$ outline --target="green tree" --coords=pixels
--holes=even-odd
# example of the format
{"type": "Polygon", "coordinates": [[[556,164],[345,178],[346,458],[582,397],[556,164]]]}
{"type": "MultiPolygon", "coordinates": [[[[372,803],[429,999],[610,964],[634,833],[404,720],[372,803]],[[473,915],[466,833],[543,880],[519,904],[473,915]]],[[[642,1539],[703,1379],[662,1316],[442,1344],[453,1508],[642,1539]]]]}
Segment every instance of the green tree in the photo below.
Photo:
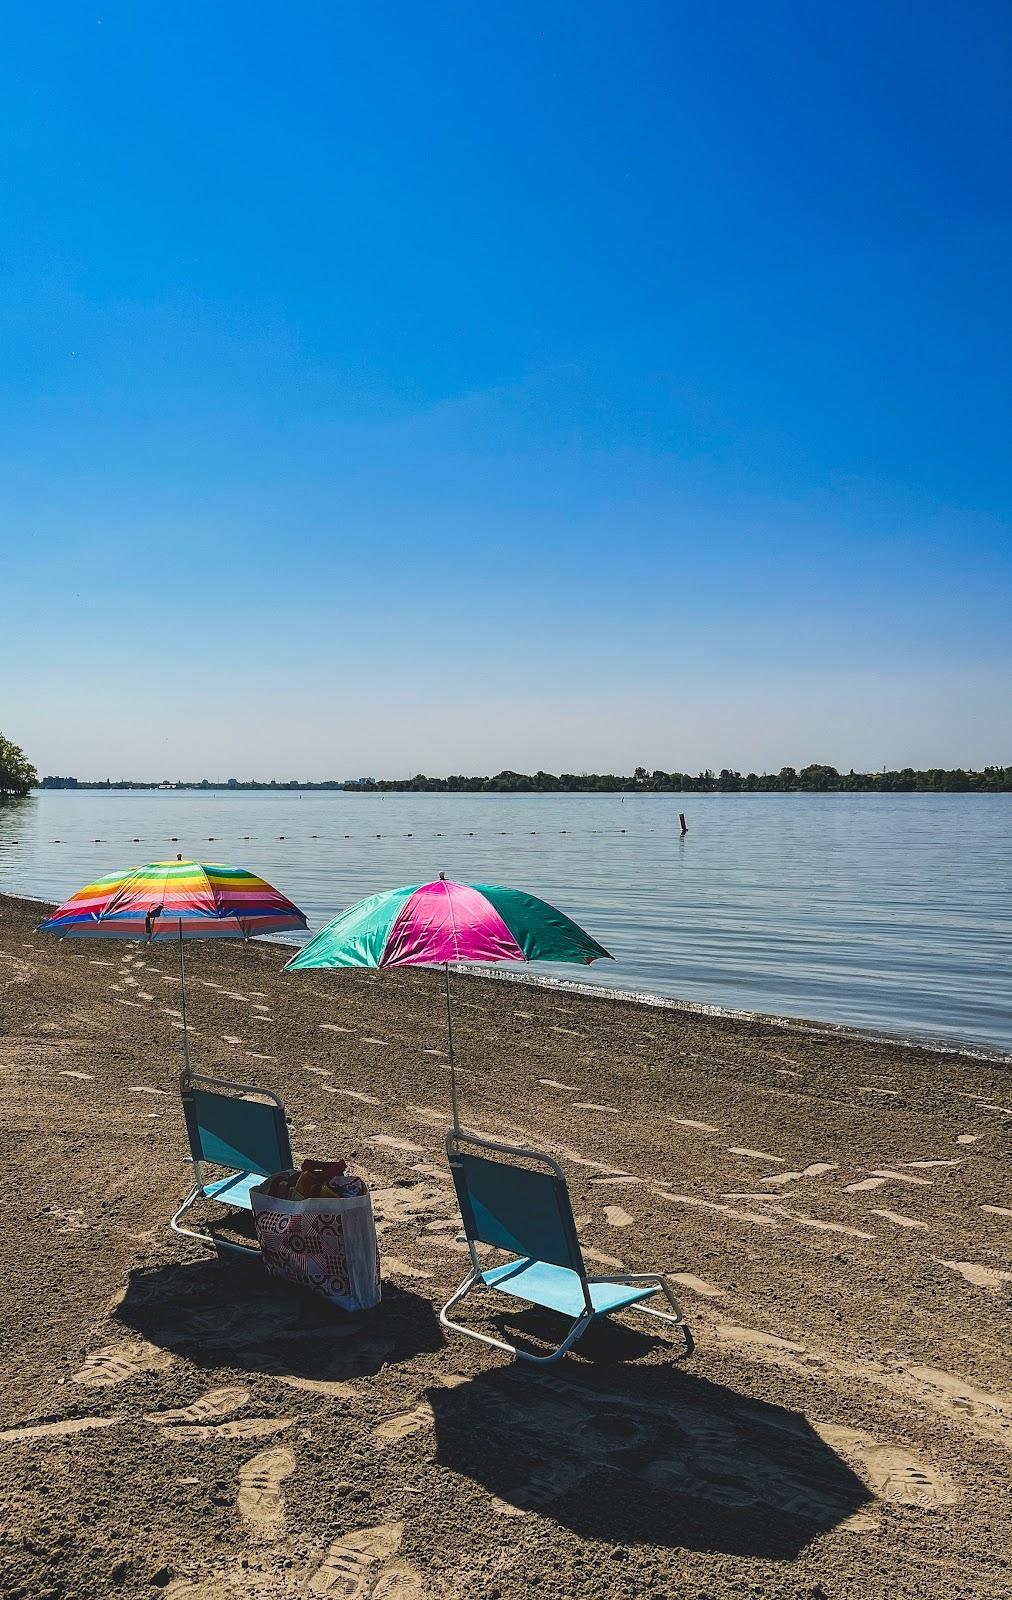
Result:
{"type": "Polygon", "coordinates": [[[9,797],[21,798],[27,796],[32,788],[38,781],[38,776],[35,768],[28,760],[21,748],[0,734],[0,798],[9,797]]]}

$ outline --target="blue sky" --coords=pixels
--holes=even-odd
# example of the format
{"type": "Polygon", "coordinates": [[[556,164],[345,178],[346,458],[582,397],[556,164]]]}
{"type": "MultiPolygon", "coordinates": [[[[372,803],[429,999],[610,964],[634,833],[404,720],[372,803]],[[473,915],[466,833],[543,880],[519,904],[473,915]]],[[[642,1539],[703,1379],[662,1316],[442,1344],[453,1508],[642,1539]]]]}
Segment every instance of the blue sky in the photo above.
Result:
{"type": "Polygon", "coordinates": [[[0,725],[47,770],[89,775],[300,776],[534,768],[955,764],[1012,761],[1010,480],[1010,9],[1005,5],[632,4],[283,6],[51,5],[7,14],[1,75],[0,355],[0,725]]]}

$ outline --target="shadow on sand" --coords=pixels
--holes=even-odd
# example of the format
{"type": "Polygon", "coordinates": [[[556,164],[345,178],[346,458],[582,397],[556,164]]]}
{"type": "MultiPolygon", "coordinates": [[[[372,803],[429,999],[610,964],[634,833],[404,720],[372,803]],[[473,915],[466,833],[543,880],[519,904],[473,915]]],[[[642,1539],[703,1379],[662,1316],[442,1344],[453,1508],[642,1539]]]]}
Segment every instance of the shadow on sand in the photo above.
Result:
{"type": "Polygon", "coordinates": [[[567,1361],[546,1371],[518,1363],[495,1368],[456,1388],[433,1387],[426,1395],[435,1415],[438,1463],[479,1483],[508,1505],[537,1512],[583,1537],[777,1559],[792,1559],[812,1540],[834,1528],[874,1500],[866,1486],[799,1413],[737,1393],[680,1364],[630,1365],[652,1341],[617,1326],[613,1334],[585,1343],[588,1360],[567,1361]]]}
{"type": "Polygon", "coordinates": [[[444,1339],[430,1301],[386,1284],[381,1304],[370,1312],[354,1316],[331,1308],[319,1299],[268,1279],[258,1263],[207,1260],[134,1271],[114,1317],[156,1346],[177,1352],[199,1367],[285,1377],[325,1392],[328,1386],[377,1373],[382,1366],[441,1348],[444,1339]]]}

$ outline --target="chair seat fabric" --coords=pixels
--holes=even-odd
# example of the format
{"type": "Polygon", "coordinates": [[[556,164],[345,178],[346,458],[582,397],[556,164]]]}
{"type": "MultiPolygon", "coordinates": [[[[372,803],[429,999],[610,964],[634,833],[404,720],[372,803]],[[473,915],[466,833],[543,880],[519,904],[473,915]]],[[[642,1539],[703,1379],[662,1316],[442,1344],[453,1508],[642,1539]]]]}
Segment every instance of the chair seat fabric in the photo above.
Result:
{"type": "Polygon", "coordinates": [[[206,1185],[204,1189],[205,1198],[252,1211],[250,1191],[265,1181],[264,1175],[254,1173],[238,1172],[206,1185]]]}
{"type": "MultiPolygon", "coordinates": [[[[578,1274],[565,1268],[534,1260],[521,1258],[482,1272],[481,1279],[486,1286],[574,1318],[582,1316],[586,1309],[582,1285],[578,1274]]],[[[657,1285],[640,1286],[615,1283],[592,1283],[588,1286],[595,1314],[606,1314],[650,1297],[657,1292],[657,1285]]]]}

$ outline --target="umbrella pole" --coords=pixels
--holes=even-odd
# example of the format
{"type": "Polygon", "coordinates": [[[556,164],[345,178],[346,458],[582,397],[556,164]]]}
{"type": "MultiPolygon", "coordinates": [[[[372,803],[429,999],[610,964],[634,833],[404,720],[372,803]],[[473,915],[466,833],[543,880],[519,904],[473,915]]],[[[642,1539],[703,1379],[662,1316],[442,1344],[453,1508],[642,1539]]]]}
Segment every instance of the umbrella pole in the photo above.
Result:
{"type": "Polygon", "coordinates": [[[455,1070],[455,1059],[453,1039],[449,971],[449,963],[445,962],[444,967],[446,1007],[451,1083],[451,1096],[454,1132],[460,1133],[458,1093],[455,1070]]]}
{"type": "Polygon", "coordinates": [[[182,917],[178,922],[179,934],[179,957],[182,1013],[182,1025],[184,1049],[185,1075],[188,1084],[190,1079],[190,1061],[188,1043],[188,1034],[186,996],[186,982],[182,917]]]}

